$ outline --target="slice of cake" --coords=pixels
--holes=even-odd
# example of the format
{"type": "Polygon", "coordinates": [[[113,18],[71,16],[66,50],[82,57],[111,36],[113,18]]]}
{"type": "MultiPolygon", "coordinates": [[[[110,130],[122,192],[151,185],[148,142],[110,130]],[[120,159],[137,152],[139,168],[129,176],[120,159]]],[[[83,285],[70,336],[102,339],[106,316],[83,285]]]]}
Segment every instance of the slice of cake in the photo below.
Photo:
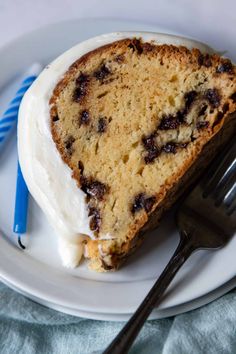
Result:
{"type": "Polygon", "coordinates": [[[163,211],[170,207],[210,160],[219,147],[233,132],[235,125],[233,113],[236,109],[236,71],[230,60],[211,54],[204,53],[195,48],[189,49],[184,46],[158,43],[158,37],[151,36],[151,40],[145,40],[145,36],[124,35],[122,39],[110,41],[97,48],[88,44],[86,52],[76,57],[76,50],[71,57],[69,51],[42,74],[24,100],[20,115],[19,144],[22,169],[32,194],[47,213],[53,224],[58,223],[59,233],[71,238],[69,250],[63,240],[60,252],[73,257],[73,265],[77,265],[83,252],[90,261],[90,267],[99,271],[115,269],[141,242],[144,232],[157,226],[163,211]],[[58,77],[56,67],[61,68],[63,63],[64,77],[58,77]],[[72,66],[64,67],[65,56],[71,60],[72,66]],[[43,84],[50,81],[50,89],[44,90],[43,84]],[[46,114],[47,124],[43,126],[41,121],[46,114]],[[35,167],[42,178],[35,177],[35,167]],[[26,141],[31,151],[26,153],[26,141]],[[31,121],[38,115],[37,124],[31,121]],[[32,138],[34,129],[37,139],[32,138]]]}

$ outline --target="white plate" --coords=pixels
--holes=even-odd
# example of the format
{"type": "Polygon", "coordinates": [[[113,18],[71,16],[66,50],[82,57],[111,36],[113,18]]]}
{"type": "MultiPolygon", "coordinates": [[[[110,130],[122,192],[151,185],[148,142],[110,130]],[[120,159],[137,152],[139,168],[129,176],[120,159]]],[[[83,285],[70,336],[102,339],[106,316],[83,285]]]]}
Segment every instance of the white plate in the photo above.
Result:
{"type": "MultiPolygon", "coordinates": [[[[184,303],[180,305],[172,307],[168,307],[164,309],[154,309],[149,318],[150,319],[158,319],[172,316],[186,312],[195,309],[211,302],[215,300],[234,288],[236,283],[236,278],[233,278],[228,282],[211,292],[199,298],[194,299],[188,303],[184,303]]],[[[67,314],[90,319],[112,321],[126,321],[130,318],[131,314],[121,314],[123,313],[116,314],[110,313],[88,312],[75,309],[68,308],[64,306],[60,306],[56,304],[49,302],[22,291],[22,290],[17,288],[13,285],[2,279],[3,282],[14,290],[30,298],[34,301],[39,303],[45,306],[53,309],[67,314]]]]}
{"type": "MultiPolygon", "coordinates": [[[[0,227],[2,234],[0,241],[0,277],[9,285],[37,301],[48,306],[71,314],[99,319],[123,319],[135,310],[162,270],[176,247],[178,240],[178,236],[173,220],[173,215],[169,214],[162,223],[161,227],[148,237],[142,248],[138,250],[120,270],[114,273],[98,274],[87,270],[85,264],[74,270],[69,270],[62,268],[56,247],[56,237],[38,206],[31,200],[29,214],[29,244],[26,252],[22,252],[15,244],[15,237],[12,233],[12,227],[16,170],[16,146],[13,138],[0,158],[0,227]]],[[[4,109],[4,104],[10,96],[17,80],[12,83],[16,75],[35,61],[39,61],[45,65],[52,59],[62,52],[76,43],[93,36],[102,33],[121,30],[142,30],[170,32],[164,29],[136,23],[93,19],[65,22],[40,29],[22,37],[6,46],[0,50],[0,65],[1,69],[0,86],[0,106],[4,109]]],[[[210,301],[220,293],[215,292],[213,297],[212,292],[233,278],[236,273],[236,261],[235,257],[236,239],[233,239],[230,244],[221,251],[213,252],[202,251],[194,254],[179,273],[169,290],[160,308],[153,313],[152,318],[158,318],[171,315],[191,309],[210,301]],[[210,291],[212,296],[205,297],[210,291]],[[199,298],[204,300],[195,300],[199,298]]],[[[221,290],[220,295],[230,288],[226,286],[221,290]]]]}

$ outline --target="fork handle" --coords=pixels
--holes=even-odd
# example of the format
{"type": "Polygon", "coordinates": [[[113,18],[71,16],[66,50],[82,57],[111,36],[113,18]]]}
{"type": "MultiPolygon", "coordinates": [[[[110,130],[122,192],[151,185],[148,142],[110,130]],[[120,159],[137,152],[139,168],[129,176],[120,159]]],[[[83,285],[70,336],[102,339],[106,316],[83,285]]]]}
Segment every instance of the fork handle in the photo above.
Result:
{"type": "Polygon", "coordinates": [[[136,311],[111,343],[103,353],[104,354],[123,354],[127,353],[146,320],[156,305],[160,303],[163,294],[169,285],[180,268],[188,258],[194,250],[189,238],[185,234],[181,234],[181,239],[177,248],[174,254],[167,265],[164,270],[151,289],[145,298],[136,311]]]}

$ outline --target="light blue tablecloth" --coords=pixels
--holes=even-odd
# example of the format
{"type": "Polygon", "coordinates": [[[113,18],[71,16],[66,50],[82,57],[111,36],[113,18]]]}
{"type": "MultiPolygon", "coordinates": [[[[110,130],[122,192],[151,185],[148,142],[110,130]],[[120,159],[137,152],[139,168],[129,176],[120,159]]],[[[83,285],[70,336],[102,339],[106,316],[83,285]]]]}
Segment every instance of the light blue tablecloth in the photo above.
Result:
{"type": "MultiPolygon", "coordinates": [[[[113,322],[86,320],[67,315],[48,309],[29,300],[0,283],[0,354],[7,354],[42,354],[81,354],[100,353],[124,325],[120,322],[113,322]]],[[[207,354],[236,353],[236,289],[210,304],[199,309],[172,318],[150,321],[146,323],[130,353],[151,354],[207,354]]]]}

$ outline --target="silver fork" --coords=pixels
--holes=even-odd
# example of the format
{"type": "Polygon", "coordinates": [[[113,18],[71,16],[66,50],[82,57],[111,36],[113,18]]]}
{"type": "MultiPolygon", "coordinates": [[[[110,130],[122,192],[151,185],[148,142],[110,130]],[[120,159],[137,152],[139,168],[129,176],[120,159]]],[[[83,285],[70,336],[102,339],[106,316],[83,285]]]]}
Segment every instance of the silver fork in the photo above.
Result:
{"type": "Polygon", "coordinates": [[[180,242],[174,254],[164,270],[146,297],[133,315],[120,332],[104,352],[104,354],[124,354],[128,352],[132,344],[152,310],[160,303],[163,294],[180,268],[194,251],[201,249],[217,249],[226,245],[233,236],[236,230],[236,141],[230,143],[214,161],[208,169],[201,181],[183,201],[177,213],[176,218],[180,236],[180,242]]]}

